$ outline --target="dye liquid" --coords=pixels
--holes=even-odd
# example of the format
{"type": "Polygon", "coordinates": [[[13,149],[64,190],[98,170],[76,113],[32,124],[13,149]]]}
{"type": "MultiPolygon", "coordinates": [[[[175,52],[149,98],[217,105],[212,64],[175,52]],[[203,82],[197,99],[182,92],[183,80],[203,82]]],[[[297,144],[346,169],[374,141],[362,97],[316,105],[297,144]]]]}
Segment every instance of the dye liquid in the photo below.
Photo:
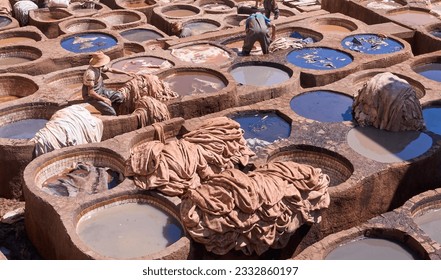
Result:
{"type": "Polygon", "coordinates": [[[290,103],[291,109],[297,114],[303,117],[321,122],[333,122],[352,121],[352,106],[353,100],[351,97],[331,91],[314,91],[302,94],[293,98],[290,103]]]}
{"type": "Polygon", "coordinates": [[[290,77],[288,73],[280,69],[274,67],[257,65],[251,65],[249,66],[244,66],[238,67],[230,71],[236,82],[244,85],[265,86],[269,86],[278,84],[287,81],[290,77]]]}
{"type": "Polygon", "coordinates": [[[318,70],[331,70],[341,68],[351,63],[352,61],[352,57],[345,53],[340,51],[328,48],[304,48],[299,50],[295,50],[291,52],[287,55],[287,61],[299,67],[304,68],[318,70]]]}
{"type": "Polygon", "coordinates": [[[62,40],[60,45],[65,49],[71,52],[77,53],[94,52],[107,49],[112,47],[117,44],[117,40],[113,37],[109,35],[101,33],[87,33],[89,34],[78,35],[72,36],[62,40]]]}
{"type": "Polygon", "coordinates": [[[439,243],[441,243],[441,213],[440,209],[436,209],[438,210],[433,210],[426,213],[418,217],[414,218],[415,223],[428,235],[434,240],[439,243]]]}
{"type": "Polygon", "coordinates": [[[286,121],[275,113],[271,112],[269,113],[259,113],[241,114],[232,118],[239,123],[241,127],[245,132],[244,137],[246,139],[259,139],[271,143],[277,140],[288,138],[290,134],[291,130],[291,125],[286,121]]]}
{"type": "Polygon", "coordinates": [[[395,20],[401,23],[412,26],[418,26],[441,22],[441,21],[434,16],[429,13],[424,11],[414,10],[404,10],[406,11],[401,11],[388,14],[388,17],[393,20],[395,20]]]}
{"type": "Polygon", "coordinates": [[[44,127],[48,120],[44,119],[25,119],[2,126],[0,126],[0,138],[19,139],[29,139],[33,138],[38,131],[44,127]]]}
{"type": "Polygon", "coordinates": [[[430,131],[439,135],[441,135],[441,121],[440,123],[441,117],[441,107],[430,107],[422,109],[424,121],[426,125],[426,129],[430,131]]]}
{"type": "Polygon", "coordinates": [[[416,131],[392,132],[371,127],[357,127],[350,130],[347,136],[347,140],[350,147],[359,154],[379,162],[386,163],[400,162],[412,159],[421,155],[428,151],[432,145],[432,138],[426,134],[416,131]]]}
{"type": "Polygon", "coordinates": [[[189,28],[192,32],[193,35],[197,35],[205,33],[216,30],[218,29],[218,25],[208,22],[198,21],[196,22],[186,23],[184,27],[189,28]]]}
{"type": "Polygon", "coordinates": [[[132,30],[127,30],[120,33],[124,38],[130,41],[137,42],[142,42],[150,40],[153,40],[164,37],[160,34],[152,30],[140,29],[130,29],[132,30]]]}
{"type": "MultiPolygon", "coordinates": [[[[121,60],[112,64],[112,68],[117,69],[128,72],[137,73],[151,73],[156,72],[163,63],[167,63],[168,61],[162,58],[150,57],[146,56],[144,57],[129,58],[127,59],[121,60]]],[[[168,63],[169,67],[165,67],[160,69],[166,69],[171,67],[172,65],[168,63]]]]}
{"type": "Polygon", "coordinates": [[[399,244],[385,239],[371,238],[365,238],[360,240],[356,240],[340,246],[335,249],[328,254],[325,259],[328,260],[415,260],[413,256],[406,248],[399,244]]]}
{"type": "Polygon", "coordinates": [[[34,60],[32,58],[20,57],[10,57],[6,56],[4,57],[0,57],[0,67],[5,66],[11,66],[9,65],[15,66],[13,65],[29,62],[34,60]]]}
{"type": "Polygon", "coordinates": [[[430,63],[425,65],[419,66],[414,68],[414,71],[423,76],[429,79],[439,82],[441,82],[441,63],[430,63]]]}
{"type": "Polygon", "coordinates": [[[173,9],[175,10],[170,10],[162,13],[165,15],[171,17],[179,17],[177,18],[193,16],[197,14],[197,12],[191,10],[185,9],[173,9]]]}
{"type": "Polygon", "coordinates": [[[183,231],[179,223],[175,218],[158,208],[146,203],[139,202],[137,203],[128,203],[102,208],[87,214],[80,219],[77,228],[77,232],[80,238],[93,250],[102,255],[118,259],[127,259],[140,257],[155,253],[160,251],[179,240],[183,235],[183,231]]]}
{"type": "Polygon", "coordinates": [[[11,23],[12,23],[12,20],[6,17],[0,16],[0,28],[5,27],[11,23]]]}
{"type": "Polygon", "coordinates": [[[317,31],[324,33],[348,33],[352,31],[350,29],[343,26],[337,25],[327,24],[323,24],[325,25],[320,25],[317,27],[317,31]]]}
{"type": "Polygon", "coordinates": [[[371,54],[384,54],[397,52],[403,49],[403,45],[397,41],[393,39],[385,37],[384,38],[374,34],[360,34],[346,37],[341,43],[344,48],[354,51],[362,53],[371,54]]]}
{"type": "Polygon", "coordinates": [[[195,72],[185,72],[177,73],[165,78],[164,81],[168,83],[172,89],[176,92],[181,96],[196,94],[212,93],[221,90],[227,85],[218,77],[209,73],[203,72],[195,72]]]}
{"type": "Polygon", "coordinates": [[[10,37],[8,38],[0,39],[0,46],[15,44],[27,43],[31,43],[35,42],[35,40],[31,38],[25,37],[10,37]]]}
{"type": "Polygon", "coordinates": [[[429,32],[434,36],[440,38],[441,38],[441,29],[439,29],[429,32]]]}

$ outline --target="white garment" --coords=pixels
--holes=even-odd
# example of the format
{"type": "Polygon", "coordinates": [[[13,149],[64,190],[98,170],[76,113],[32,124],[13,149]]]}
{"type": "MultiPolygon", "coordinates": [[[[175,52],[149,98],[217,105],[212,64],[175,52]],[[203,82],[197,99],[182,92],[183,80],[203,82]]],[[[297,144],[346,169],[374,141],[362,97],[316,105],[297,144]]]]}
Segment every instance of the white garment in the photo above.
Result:
{"type": "Polygon", "coordinates": [[[64,147],[82,144],[100,142],[103,134],[103,124],[101,120],[91,115],[89,111],[80,105],[73,105],[57,111],[46,124],[45,127],[38,131],[35,136],[31,141],[35,142],[34,154],[36,157],[42,154],[64,147]]]}
{"type": "Polygon", "coordinates": [[[33,10],[38,9],[38,8],[37,4],[31,1],[20,1],[14,4],[13,9],[15,18],[19,21],[20,25],[21,26],[25,26],[28,24],[29,20],[29,11],[33,10]]]}

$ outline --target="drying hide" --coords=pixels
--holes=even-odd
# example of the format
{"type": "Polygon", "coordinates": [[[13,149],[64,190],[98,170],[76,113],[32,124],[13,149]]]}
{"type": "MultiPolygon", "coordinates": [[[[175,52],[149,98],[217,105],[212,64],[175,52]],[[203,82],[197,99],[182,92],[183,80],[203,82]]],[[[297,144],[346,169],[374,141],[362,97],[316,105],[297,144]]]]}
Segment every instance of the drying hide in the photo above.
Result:
{"type": "Polygon", "coordinates": [[[138,117],[138,123],[140,127],[144,127],[151,124],[168,120],[170,119],[170,115],[167,106],[163,103],[149,96],[143,96],[136,102],[135,107],[135,111],[132,113],[138,117]]]}
{"type": "Polygon", "coordinates": [[[390,131],[417,131],[425,128],[422,112],[422,108],[414,89],[406,80],[400,78],[389,72],[384,72],[376,75],[365,84],[359,92],[355,99],[352,107],[354,117],[360,126],[369,126],[390,131]]]}
{"type": "Polygon", "coordinates": [[[180,215],[185,229],[196,242],[204,244],[207,250],[219,255],[223,255],[234,249],[242,252],[247,255],[256,254],[260,255],[270,248],[276,249],[285,247],[293,233],[302,225],[321,222],[321,211],[329,206],[330,200],[328,191],[329,181],[328,175],[322,173],[321,169],[292,162],[273,162],[247,174],[233,168],[212,176],[197,188],[189,189],[182,199],[180,215]]]}
{"type": "Polygon", "coordinates": [[[103,134],[103,122],[99,119],[91,115],[89,111],[80,105],[72,105],[56,112],[46,124],[44,128],[40,129],[30,141],[35,142],[34,155],[35,157],[54,150],[69,146],[83,144],[100,142],[103,134]]]}
{"type": "Polygon", "coordinates": [[[31,1],[30,1],[24,0],[26,1],[20,1],[15,3],[13,7],[14,12],[14,16],[18,21],[20,24],[20,26],[25,26],[28,24],[29,20],[29,11],[38,9],[38,8],[37,4],[31,1]]]}

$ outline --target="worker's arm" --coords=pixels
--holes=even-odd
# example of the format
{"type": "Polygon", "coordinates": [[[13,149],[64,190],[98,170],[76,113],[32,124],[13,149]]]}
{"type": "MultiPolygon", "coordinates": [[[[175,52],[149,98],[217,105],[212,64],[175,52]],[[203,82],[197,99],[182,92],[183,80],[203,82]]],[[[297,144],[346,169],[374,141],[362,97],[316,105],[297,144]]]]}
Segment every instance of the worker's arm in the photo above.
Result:
{"type": "Polygon", "coordinates": [[[112,103],[110,99],[109,99],[104,96],[99,95],[94,89],[93,87],[89,86],[88,87],[88,95],[92,98],[98,101],[102,101],[106,103],[111,106],[112,103]]]}
{"type": "Polygon", "coordinates": [[[276,32],[276,27],[272,22],[270,25],[272,31],[271,32],[271,41],[274,41],[275,40],[276,32]]]}

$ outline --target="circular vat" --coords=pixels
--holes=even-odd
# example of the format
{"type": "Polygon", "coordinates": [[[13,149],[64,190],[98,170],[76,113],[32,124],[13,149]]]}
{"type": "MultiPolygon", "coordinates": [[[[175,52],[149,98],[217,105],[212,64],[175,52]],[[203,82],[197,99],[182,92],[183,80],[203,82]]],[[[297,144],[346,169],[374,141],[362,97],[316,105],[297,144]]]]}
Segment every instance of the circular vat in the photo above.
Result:
{"type": "MultiPolygon", "coordinates": [[[[384,72],[380,71],[372,71],[368,70],[367,72],[357,74],[357,75],[356,79],[355,77],[352,83],[357,92],[362,89],[363,86],[372,78],[376,75],[384,72]]],[[[410,84],[413,88],[415,90],[416,96],[419,100],[425,96],[425,89],[424,85],[420,83],[420,82],[402,74],[396,73],[391,73],[393,74],[404,80],[410,84]]]]}
{"type": "Polygon", "coordinates": [[[433,240],[441,244],[441,201],[440,192],[429,191],[421,194],[411,199],[407,204],[411,203],[410,211],[410,215],[416,224],[433,240]]]}
{"type": "Polygon", "coordinates": [[[43,39],[41,33],[40,33],[33,31],[16,29],[18,30],[8,31],[2,32],[0,35],[0,47],[8,45],[15,45],[24,43],[25,44],[32,44],[43,39]]]}
{"type": "Polygon", "coordinates": [[[0,29],[4,28],[11,24],[12,22],[12,21],[9,17],[3,16],[0,15],[0,29]]]}
{"type": "Polygon", "coordinates": [[[354,151],[363,156],[382,163],[388,163],[401,162],[413,159],[422,155],[432,147],[433,141],[431,137],[424,133],[416,131],[392,132],[371,127],[356,127],[351,129],[347,135],[347,141],[349,145],[354,151]]]}
{"type": "Polygon", "coordinates": [[[286,9],[279,9],[279,18],[287,18],[293,16],[297,15],[296,14],[294,11],[286,9]]]}
{"type": "Polygon", "coordinates": [[[154,56],[146,55],[138,55],[131,57],[127,58],[123,58],[115,60],[111,65],[112,68],[117,69],[128,72],[140,74],[149,74],[156,73],[162,70],[171,68],[174,66],[173,62],[163,58],[154,56]]]}
{"type": "Polygon", "coordinates": [[[96,2],[91,3],[85,2],[75,2],[70,4],[69,3],[68,11],[72,12],[75,16],[82,17],[86,17],[91,16],[100,12],[106,11],[110,9],[106,6],[100,3],[96,2]]]}
{"type": "Polygon", "coordinates": [[[101,203],[99,207],[93,206],[83,210],[76,226],[76,232],[79,237],[90,249],[103,256],[116,259],[128,259],[152,257],[159,255],[169,247],[178,242],[184,237],[184,230],[180,222],[178,215],[178,211],[172,207],[171,203],[145,195],[132,198],[127,198],[119,200],[115,202],[101,203]]]}
{"type": "Polygon", "coordinates": [[[425,27],[426,31],[432,36],[439,40],[441,40],[441,23],[435,23],[437,24],[432,24],[425,27]]]}
{"type": "Polygon", "coordinates": [[[0,104],[5,102],[14,100],[34,94],[40,87],[29,77],[24,75],[16,74],[4,74],[0,76],[0,104]]]}
{"type": "Polygon", "coordinates": [[[421,245],[418,244],[416,240],[404,241],[403,239],[408,237],[405,233],[397,230],[392,230],[385,235],[382,230],[378,230],[374,228],[366,231],[365,234],[351,239],[350,238],[343,240],[327,253],[327,255],[323,258],[326,260],[413,260],[422,259],[420,252],[424,251],[421,245]]]}
{"type": "Polygon", "coordinates": [[[113,29],[118,30],[130,28],[142,25],[147,23],[146,16],[142,13],[137,11],[129,10],[114,10],[95,15],[94,17],[102,20],[106,22],[113,29]]]}
{"type": "Polygon", "coordinates": [[[239,123],[244,132],[244,137],[246,140],[249,147],[254,151],[273,143],[276,141],[288,138],[291,132],[291,122],[288,122],[285,117],[281,117],[276,111],[248,111],[246,112],[238,112],[230,116],[229,117],[239,123]]]}
{"type": "Polygon", "coordinates": [[[147,41],[151,40],[155,40],[159,38],[163,38],[164,36],[160,33],[159,32],[152,29],[144,28],[135,28],[131,29],[125,30],[119,33],[124,38],[129,41],[141,43],[147,41]]]}
{"type": "Polygon", "coordinates": [[[9,45],[11,46],[0,47],[0,68],[5,67],[10,67],[35,61],[43,55],[40,49],[34,47],[21,45],[9,45]]]}
{"type": "Polygon", "coordinates": [[[145,51],[145,50],[144,46],[138,43],[132,42],[125,42],[123,46],[124,56],[128,56],[139,53],[144,53],[145,51]]]}
{"type": "Polygon", "coordinates": [[[201,94],[214,93],[219,91],[228,86],[228,80],[220,73],[216,71],[209,69],[192,70],[183,68],[179,69],[172,69],[167,72],[160,75],[164,82],[168,83],[171,89],[176,92],[181,96],[196,95],[201,94]]]}
{"type": "Polygon", "coordinates": [[[330,186],[333,187],[345,182],[350,178],[354,171],[354,167],[349,160],[339,154],[329,150],[317,147],[306,145],[301,145],[297,146],[291,146],[282,148],[268,157],[268,162],[291,161],[312,166],[321,169],[323,173],[328,175],[330,178],[330,186]]]}
{"type": "Polygon", "coordinates": [[[187,44],[183,46],[176,46],[171,49],[171,55],[175,57],[179,60],[183,62],[198,64],[207,64],[221,66],[228,63],[232,62],[232,57],[230,53],[222,48],[216,45],[208,43],[193,43],[191,44],[187,44]]]}
{"type": "Polygon", "coordinates": [[[124,161],[119,155],[112,151],[104,148],[76,148],[64,153],[57,152],[40,156],[48,159],[32,172],[36,188],[52,196],[73,197],[98,194],[117,187],[124,179],[123,175],[124,169],[124,161]]]}
{"type": "Polygon", "coordinates": [[[161,9],[161,13],[165,16],[171,18],[183,18],[195,16],[201,14],[202,12],[200,8],[193,5],[185,4],[174,4],[165,6],[161,9]]]}
{"type": "Polygon", "coordinates": [[[236,5],[237,4],[233,1],[229,0],[201,0],[194,3],[201,8],[207,13],[211,14],[215,14],[228,13],[233,11],[236,5]]]}
{"type": "Polygon", "coordinates": [[[259,86],[272,86],[280,84],[289,80],[293,76],[293,71],[289,68],[281,64],[266,62],[255,61],[253,62],[249,62],[233,65],[231,68],[230,73],[238,84],[246,85],[259,86]]]}
{"type": "Polygon", "coordinates": [[[67,20],[60,23],[59,26],[60,31],[64,33],[64,34],[78,32],[96,30],[103,30],[108,28],[107,24],[103,21],[98,19],[88,18],[75,18],[73,19],[67,20]]]}
{"type": "Polygon", "coordinates": [[[114,36],[105,33],[97,32],[88,32],[86,33],[78,33],[73,35],[65,36],[61,41],[61,46],[66,50],[75,53],[81,53],[94,52],[102,50],[108,49],[117,45],[118,41],[114,36]]]}
{"type": "MultiPolygon", "coordinates": [[[[228,39],[221,43],[223,45],[228,48],[237,53],[240,53],[244,44],[244,40],[245,38],[243,35],[243,37],[228,39]]],[[[258,41],[256,41],[251,50],[250,54],[253,55],[262,55],[263,53],[260,45],[258,41]]]]}
{"type": "Polygon", "coordinates": [[[130,9],[143,11],[146,8],[151,7],[157,3],[157,1],[153,0],[115,0],[116,5],[124,9],[130,9]]]}
{"type": "Polygon", "coordinates": [[[342,68],[350,64],[353,60],[352,56],[344,52],[330,48],[322,47],[313,48],[311,47],[291,51],[286,58],[288,62],[302,68],[317,70],[332,70],[342,68]]]}
{"type": "Polygon", "coordinates": [[[426,127],[427,130],[439,135],[441,135],[441,124],[439,121],[441,117],[441,106],[438,106],[434,105],[432,106],[428,106],[424,107],[422,111],[424,120],[426,127]]]}
{"type": "Polygon", "coordinates": [[[190,20],[185,22],[183,25],[184,28],[187,28],[191,30],[191,34],[194,35],[198,35],[210,32],[216,31],[220,28],[221,24],[218,21],[210,19],[193,19],[195,20],[190,20]]]}
{"type": "Polygon", "coordinates": [[[357,34],[346,37],[342,40],[341,45],[346,49],[357,52],[368,54],[385,54],[394,53],[400,51],[404,48],[403,44],[396,40],[388,37],[381,36],[374,34],[357,34]]]}
{"type": "Polygon", "coordinates": [[[225,24],[230,26],[233,27],[244,26],[245,24],[245,22],[249,15],[243,14],[232,14],[234,15],[229,15],[225,16],[223,22],[225,22],[225,24]]]}
{"type": "Polygon", "coordinates": [[[82,94],[81,94],[83,83],[83,78],[84,72],[87,68],[82,67],[79,69],[58,71],[45,76],[44,83],[50,88],[56,90],[62,88],[63,90],[63,94],[67,100],[76,99],[82,99],[82,94]]]}
{"type": "Polygon", "coordinates": [[[426,78],[437,82],[441,82],[441,57],[431,57],[419,61],[413,64],[412,67],[413,71],[426,78]]]}
{"type": "Polygon", "coordinates": [[[399,23],[411,26],[422,26],[435,23],[440,23],[439,17],[435,13],[431,13],[428,9],[412,7],[404,7],[393,10],[387,12],[386,15],[391,20],[399,22],[399,23]]]}
{"type": "Polygon", "coordinates": [[[315,26],[315,30],[319,32],[324,34],[335,33],[348,33],[358,29],[358,26],[353,22],[349,20],[341,18],[322,18],[315,20],[314,24],[315,26]]]}
{"type": "Polygon", "coordinates": [[[319,90],[303,93],[291,99],[290,104],[291,109],[297,114],[303,117],[321,122],[333,122],[352,121],[352,110],[353,98],[342,93],[325,90],[319,90]]]}
{"type": "Polygon", "coordinates": [[[313,30],[300,27],[291,27],[287,28],[283,28],[276,31],[277,36],[280,37],[288,37],[293,38],[300,39],[307,43],[312,43],[321,41],[323,39],[323,35],[320,33],[313,30]]]}
{"type": "Polygon", "coordinates": [[[30,24],[37,26],[42,23],[47,23],[58,22],[66,19],[67,18],[72,16],[73,14],[66,10],[60,9],[51,10],[47,9],[37,9],[35,10],[30,10],[29,12],[29,16],[30,24]]]}

